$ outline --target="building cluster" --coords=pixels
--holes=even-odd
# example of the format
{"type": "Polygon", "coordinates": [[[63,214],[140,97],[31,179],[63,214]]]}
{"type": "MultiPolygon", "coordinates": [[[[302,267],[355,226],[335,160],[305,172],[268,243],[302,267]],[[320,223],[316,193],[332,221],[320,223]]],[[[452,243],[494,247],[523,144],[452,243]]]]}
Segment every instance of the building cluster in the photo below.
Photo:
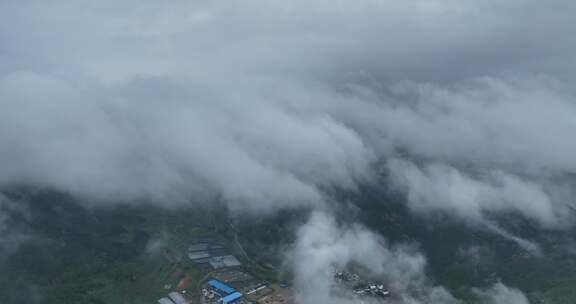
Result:
{"type": "Polygon", "coordinates": [[[343,284],[347,286],[352,288],[355,295],[360,296],[370,296],[382,298],[386,298],[391,295],[390,291],[385,288],[384,284],[376,282],[369,282],[363,279],[357,274],[345,271],[334,269],[334,278],[336,283],[343,284]]]}
{"type": "MultiPolygon", "coordinates": [[[[201,279],[200,287],[193,290],[190,289],[191,283],[197,277],[186,274],[182,277],[182,271],[178,272],[180,279],[173,292],[158,300],[158,304],[188,304],[187,299],[198,296],[200,304],[241,304],[248,303],[271,304],[294,304],[292,292],[287,283],[275,284],[264,281],[253,276],[247,270],[242,268],[241,262],[235,257],[227,246],[218,240],[204,238],[191,244],[186,248],[184,261],[177,258],[179,262],[197,265],[200,273],[209,280],[201,279]]],[[[165,286],[166,290],[172,288],[172,284],[165,286]]]]}
{"type": "Polygon", "coordinates": [[[345,282],[359,281],[360,278],[358,274],[356,274],[344,271],[335,271],[334,276],[335,279],[338,283],[345,282]]]}
{"type": "Polygon", "coordinates": [[[216,279],[212,279],[208,281],[206,286],[202,290],[202,296],[204,297],[204,301],[208,303],[236,304],[244,304],[244,295],[238,291],[234,288],[216,279]]]}
{"type": "Polygon", "coordinates": [[[366,285],[362,286],[360,286],[354,289],[354,294],[362,296],[366,295],[379,297],[384,298],[390,296],[390,292],[386,289],[385,289],[383,284],[371,283],[367,283],[366,285]]]}
{"type": "Polygon", "coordinates": [[[189,302],[185,299],[183,295],[178,292],[174,291],[175,292],[170,292],[167,297],[164,297],[158,300],[158,304],[189,304],[189,302]]]}

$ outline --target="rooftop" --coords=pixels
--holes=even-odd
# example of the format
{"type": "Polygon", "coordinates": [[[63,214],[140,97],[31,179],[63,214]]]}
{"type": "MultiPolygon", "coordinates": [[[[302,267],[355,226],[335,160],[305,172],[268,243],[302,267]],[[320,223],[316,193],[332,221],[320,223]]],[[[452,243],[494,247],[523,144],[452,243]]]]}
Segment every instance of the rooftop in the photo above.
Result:
{"type": "Polygon", "coordinates": [[[158,301],[159,304],[175,304],[168,298],[164,297],[160,299],[158,301]]]}
{"type": "Polygon", "coordinates": [[[215,288],[224,292],[227,294],[232,294],[236,292],[236,289],[233,288],[220,281],[213,279],[212,279],[208,281],[208,284],[214,288],[215,288]]]}
{"type": "Polygon", "coordinates": [[[188,251],[190,252],[199,251],[204,251],[209,249],[209,244],[207,243],[195,243],[197,244],[193,244],[188,247],[188,251]]]}
{"type": "Polygon", "coordinates": [[[180,293],[176,292],[170,292],[168,295],[172,301],[173,300],[176,304],[188,304],[188,302],[180,293]]]}
{"type": "Polygon", "coordinates": [[[241,264],[239,260],[235,257],[231,255],[225,255],[227,256],[223,256],[215,257],[211,258],[209,262],[211,266],[215,269],[227,267],[233,267],[240,266],[241,264]]]}
{"type": "Polygon", "coordinates": [[[223,298],[222,300],[224,304],[229,303],[230,303],[241,298],[242,298],[243,295],[239,292],[235,292],[223,298]]]}

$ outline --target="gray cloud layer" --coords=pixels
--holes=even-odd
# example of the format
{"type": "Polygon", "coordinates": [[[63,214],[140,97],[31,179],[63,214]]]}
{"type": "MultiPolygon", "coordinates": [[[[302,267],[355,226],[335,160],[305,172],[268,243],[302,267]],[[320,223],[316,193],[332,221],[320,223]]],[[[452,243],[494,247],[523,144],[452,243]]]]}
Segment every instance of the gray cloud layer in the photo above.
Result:
{"type": "Polygon", "coordinates": [[[576,146],[570,136],[576,125],[574,95],[570,88],[574,38],[570,34],[569,4],[554,0],[543,8],[537,2],[497,1],[360,1],[296,1],[288,4],[276,1],[220,2],[209,1],[160,3],[153,1],[118,2],[104,1],[2,1],[2,58],[0,66],[0,162],[2,183],[27,182],[57,187],[99,198],[146,198],[179,201],[201,193],[221,193],[238,208],[274,209],[273,204],[300,205],[321,200],[323,187],[351,187],[370,176],[374,159],[391,157],[398,149],[433,162],[422,167],[390,165],[393,174],[414,189],[414,170],[425,170],[419,174],[434,179],[427,188],[440,193],[460,191],[491,192],[489,198],[437,199],[438,206],[458,204],[457,213],[469,215],[487,209],[511,209],[523,212],[549,227],[563,211],[564,197],[554,197],[547,187],[550,178],[574,172],[576,146]],[[527,212],[519,189],[526,189],[537,196],[529,199],[527,212]],[[482,177],[469,176],[462,168],[485,171],[482,177]],[[558,33],[558,43],[542,43],[552,33],[558,33]],[[453,169],[428,171],[436,163],[453,169]],[[441,178],[454,169],[456,179],[441,178]]]}

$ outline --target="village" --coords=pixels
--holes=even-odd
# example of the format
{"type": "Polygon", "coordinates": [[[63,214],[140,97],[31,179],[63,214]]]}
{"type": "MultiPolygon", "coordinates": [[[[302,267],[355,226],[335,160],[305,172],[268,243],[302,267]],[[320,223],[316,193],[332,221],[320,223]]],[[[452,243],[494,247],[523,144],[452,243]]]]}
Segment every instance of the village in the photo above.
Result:
{"type": "MultiPolygon", "coordinates": [[[[189,304],[193,303],[206,304],[294,304],[294,296],[292,288],[288,282],[272,282],[255,276],[246,271],[251,266],[245,265],[229,250],[224,242],[212,239],[205,239],[188,245],[184,258],[193,263],[200,270],[202,277],[194,283],[190,276],[183,276],[175,286],[165,286],[169,290],[164,297],[157,300],[158,304],[189,304]]],[[[352,296],[361,298],[368,297],[375,299],[387,299],[391,292],[384,288],[384,284],[377,282],[363,280],[358,274],[353,273],[342,270],[334,269],[333,276],[335,286],[344,287],[352,292],[352,296]]],[[[170,253],[165,251],[166,256],[170,258],[170,253]]],[[[255,263],[246,259],[247,263],[255,263]]]]}
{"type": "MultiPolygon", "coordinates": [[[[255,276],[245,270],[256,267],[261,267],[245,257],[241,259],[232,253],[224,241],[215,239],[202,239],[189,245],[183,258],[187,263],[191,262],[200,273],[201,277],[193,278],[187,275],[182,276],[175,286],[165,285],[166,295],[158,300],[158,304],[188,304],[192,303],[209,304],[246,304],[250,303],[267,304],[290,304],[294,303],[291,287],[286,283],[274,283],[255,276]],[[245,260],[245,264],[240,261],[245,260]]],[[[175,260],[174,253],[166,249],[163,253],[167,259],[175,260]]]]}

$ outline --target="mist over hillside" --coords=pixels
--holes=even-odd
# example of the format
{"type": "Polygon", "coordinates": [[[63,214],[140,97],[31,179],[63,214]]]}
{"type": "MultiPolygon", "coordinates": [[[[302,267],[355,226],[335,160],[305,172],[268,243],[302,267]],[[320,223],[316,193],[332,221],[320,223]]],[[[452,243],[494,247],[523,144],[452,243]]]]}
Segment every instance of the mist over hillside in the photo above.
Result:
{"type": "Polygon", "coordinates": [[[466,0],[244,1],[217,1],[5,0],[0,3],[0,257],[1,301],[9,303],[101,302],[90,290],[106,290],[112,276],[117,282],[138,281],[135,261],[164,236],[180,229],[202,229],[246,244],[251,254],[269,260],[293,281],[296,303],[354,303],[357,299],[334,294],[331,269],[350,267],[365,269],[365,275],[386,281],[397,303],[570,303],[576,281],[574,228],[576,209],[576,142],[575,5],[567,1],[466,0]],[[236,222],[239,230],[231,237],[230,223],[236,222]],[[16,290],[25,290],[23,299],[16,290]]]}

